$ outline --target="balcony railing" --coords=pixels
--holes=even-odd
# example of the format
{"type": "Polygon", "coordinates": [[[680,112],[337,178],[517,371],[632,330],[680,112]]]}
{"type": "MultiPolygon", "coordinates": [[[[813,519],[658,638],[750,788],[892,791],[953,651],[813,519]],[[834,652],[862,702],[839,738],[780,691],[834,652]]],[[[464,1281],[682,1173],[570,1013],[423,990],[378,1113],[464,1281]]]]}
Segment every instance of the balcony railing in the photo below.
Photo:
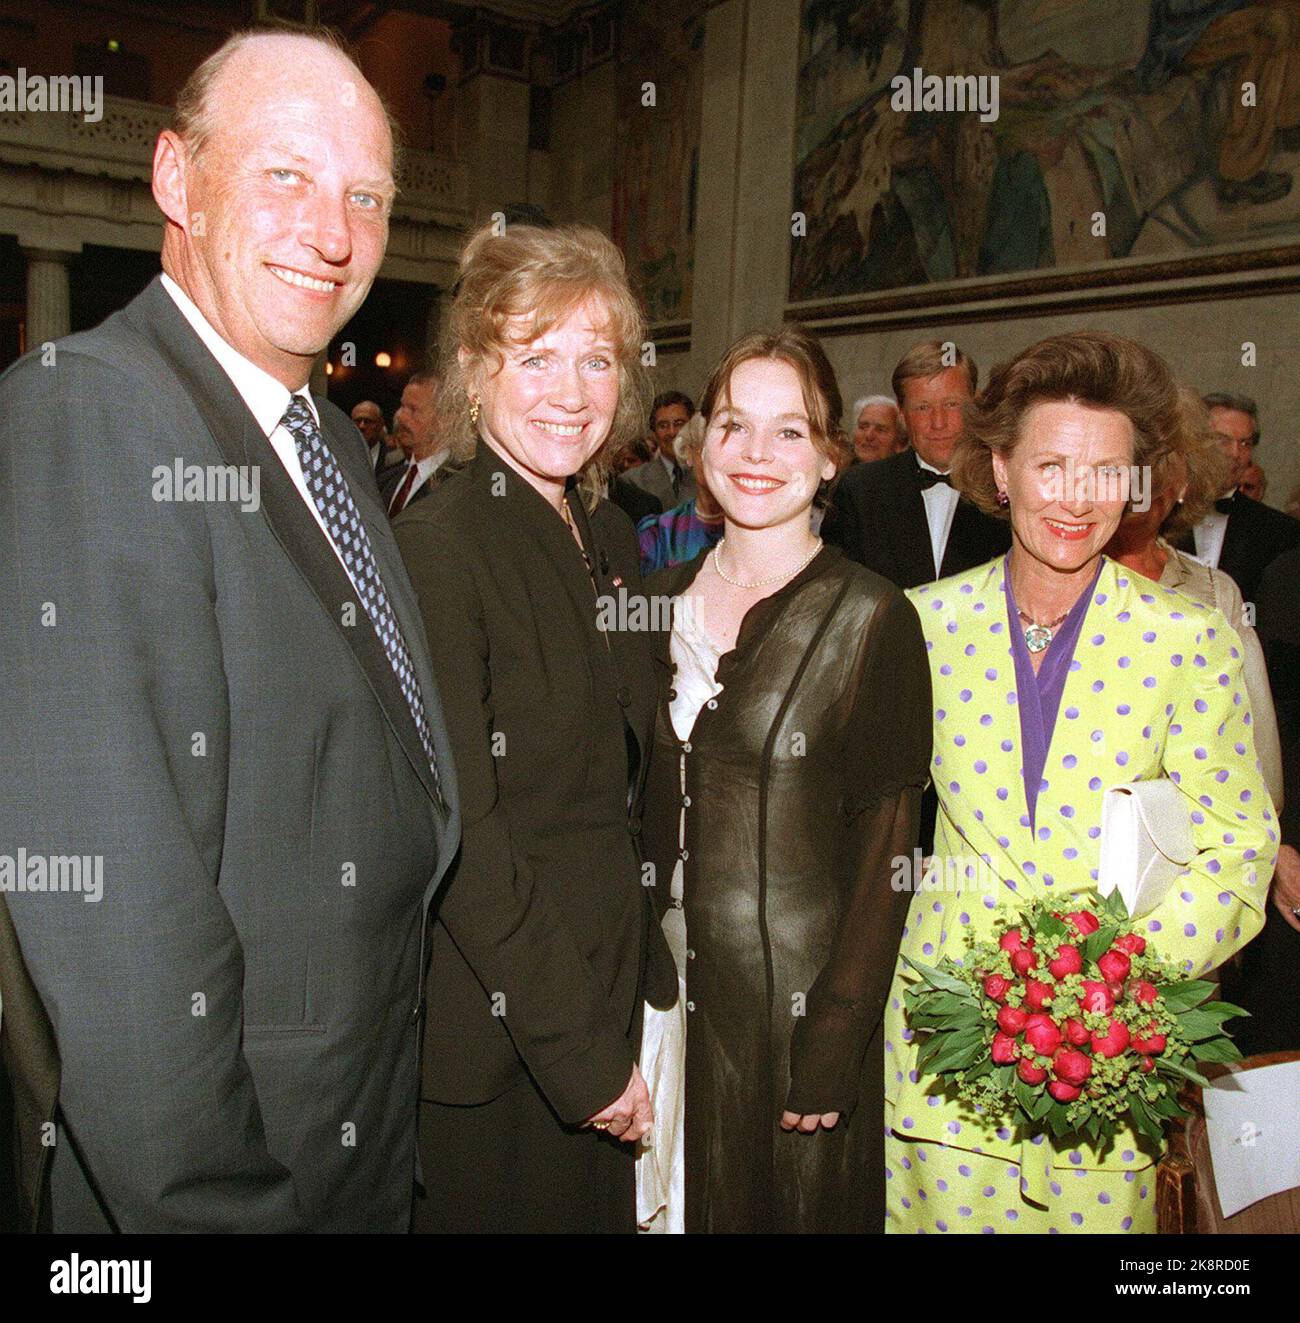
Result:
{"type": "MultiPolygon", "coordinates": [[[[108,96],[103,98],[103,118],[90,123],[76,112],[0,111],[0,163],[143,181],[150,180],[153,152],[158,133],[170,123],[171,111],[167,106],[108,96]]],[[[403,155],[403,176],[396,214],[422,220],[463,218],[468,208],[468,176],[462,163],[434,153],[407,149],[403,155]]]]}

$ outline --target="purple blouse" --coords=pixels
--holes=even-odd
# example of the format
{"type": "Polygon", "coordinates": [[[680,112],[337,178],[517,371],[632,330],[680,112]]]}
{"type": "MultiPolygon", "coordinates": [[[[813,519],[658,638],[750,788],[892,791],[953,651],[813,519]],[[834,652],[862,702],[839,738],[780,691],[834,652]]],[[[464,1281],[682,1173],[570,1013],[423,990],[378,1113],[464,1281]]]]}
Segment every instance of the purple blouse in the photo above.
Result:
{"type": "Polygon", "coordinates": [[[1022,773],[1030,828],[1034,830],[1037,799],[1065,684],[1085,617],[1105,558],[1100,557],[1093,577],[1055,633],[1039,670],[1035,676],[1012,588],[1008,554],[1004,561],[1003,579],[1016,680],[1022,745],[1022,773]]]}

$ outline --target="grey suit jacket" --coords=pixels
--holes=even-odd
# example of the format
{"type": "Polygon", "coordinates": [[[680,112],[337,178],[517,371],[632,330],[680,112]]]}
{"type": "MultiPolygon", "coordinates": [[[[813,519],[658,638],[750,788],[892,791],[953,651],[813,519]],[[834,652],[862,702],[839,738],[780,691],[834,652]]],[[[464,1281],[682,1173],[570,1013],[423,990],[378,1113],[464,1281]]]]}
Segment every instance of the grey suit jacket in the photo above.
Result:
{"type": "MultiPolygon", "coordinates": [[[[102,873],[102,892],[10,890],[5,897],[33,986],[48,1016],[61,1068],[49,1193],[53,1230],[407,1230],[414,1166],[423,917],[459,838],[453,766],[417,605],[388,526],[360,434],[339,410],[321,401],[322,430],[347,478],[415,665],[441,774],[439,792],[390,664],[347,575],[234,387],[157,281],[95,330],[59,342],[52,367],[30,354],[0,378],[0,523],[7,552],[0,564],[0,611],[11,633],[0,662],[8,713],[0,728],[0,856],[32,858],[87,856],[83,878],[102,873]],[[259,474],[260,508],[219,499],[170,500],[161,474],[179,462],[194,466],[242,465],[259,474]]],[[[6,1044],[21,1100],[41,1091],[44,1063],[29,1043],[6,1044]]]]}
{"type": "Polygon", "coordinates": [[[627,471],[623,477],[661,501],[662,512],[666,512],[696,495],[697,486],[694,474],[690,469],[684,469],[679,483],[679,494],[674,493],[671,479],[662,461],[656,457],[627,471]]]}

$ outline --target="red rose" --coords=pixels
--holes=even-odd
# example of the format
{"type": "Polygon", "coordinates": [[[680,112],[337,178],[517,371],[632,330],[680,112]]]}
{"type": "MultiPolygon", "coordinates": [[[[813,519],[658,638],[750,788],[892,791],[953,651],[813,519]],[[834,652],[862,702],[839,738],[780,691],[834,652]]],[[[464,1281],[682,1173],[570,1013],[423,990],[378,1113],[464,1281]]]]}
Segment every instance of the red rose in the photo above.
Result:
{"type": "Polygon", "coordinates": [[[997,1016],[997,1023],[1000,1029],[1006,1034],[1014,1037],[1023,1031],[1028,1017],[1026,1012],[1022,1009],[1005,1004],[1000,1010],[997,1016]]]}
{"type": "Polygon", "coordinates": [[[1099,922],[1095,916],[1087,912],[1076,912],[1065,915],[1066,921],[1072,923],[1081,936],[1085,937],[1098,930],[1100,926],[1099,922]]]}
{"type": "Polygon", "coordinates": [[[1058,1027],[1046,1014],[1036,1013],[1028,1017],[1024,1031],[1025,1042],[1039,1055],[1050,1056],[1060,1047],[1062,1036],[1058,1027]]]}
{"type": "Polygon", "coordinates": [[[1097,1014],[1108,1014],[1114,1007],[1114,996],[1108,987],[1103,983],[1085,980],[1083,984],[1082,1004],[1085,1011],[1097,1014]]]}
{"type": "Polygon", "coordinates": [[[1139,1069],[1141,1073],[1151,1073],[1155,1068],[1155,1062],[1149,1057],[1143,1057],[1139,1064],[1139,1069]]]}
{"type": "Polygon", "coordinates": [[[1023,940],[1020,930],[1010,930],[1002,935],[999,941],[999,947],[1009,953],[1013,953],[1025,946],[1032,948],[1034,944],[1031,938],[1028,942],[1023,940]]]}
{"type": "Polygon", "coordinates": [[[1082,1091],[1079,1087],[1060,1080],[1053,1080],[1046,1085],[1048,1092],[1054,1100],[1063,1103],[1068,1103],[1077,1099],[1082,1091]]]}
{"type": "Polygon", "coordinates": [[[1136,933],[1126,933],[1116,938],[1112,944],[1113,948],[1117,949],[1131,956],[1143,954],[1147,946],[1145,939],[1136,933]]]}
{"type": "Polygon", "coordinates": [[[1128,985],[1128,994],[1132,999],[1142,1005],[1152,1005],[1158,994],[1157,989],[1151,982],[1144,980],[1135,980],[1128,985]]]}
{"type": "Polygon", "coordinates": [[[1144,1035],[1132,1037],[1132,1046],[1137,1053],[1147,1057],[1159,1055],[1166,1049],[1166,1035],[1151,1031],[1156,1027],[1152,1023],[1144,1035]]]}
{"type": "Polygon", "coordinates": [[[1011,985],[1010,981],[1002,975],[994,974],[986,977],[983,982],[984,995],[991,1000],[999,1003],[1004,1002],[1011,985]]]}
{"type": "Polygon", "coordinates": [[[1115,983],[1121,983],[1128,978],[1131,968],[1131,962],[1128,955],[1113,948],[1103,954],[1097,961],[1097,967],[1103,978],[1108,984],[1115,983]]]}
{"type": "Polygon", "coordinates": [[[1025,992],[1023,1004],[1032,1011],[1041,1011],[1045,1005],[1051,1002],[1053,998],[1053,989],[1048,983],[1032,978],[1026,978],[1025,983],[1025,992]]]}
{"type": "Polygon", "coordinates": [[[1067,944],[1059,947],[1057,956],[1049,964],[1049,971],[1055,979],[1062,979],[1070,975],[1080,973],[1082,969],[1082,961],[1080,953],[1077,947],[1067,944]]]}
{"type": "Polygon", "coordinates": [[[1064,1032],[1066,1040],[1074,1046],[1079,1047],[1090,1045],[1091,1038],[1089,1030],[1079,1019],[1069,1018],[1065,1021],[1064,1032]]]}
{"type": "Polygon", "coordinates": [[[1021,1080],[1030,1085],[1040,1085],[1047,1079],[1047,1069],[1038,1066],[1027,1058],[1022,1057],[1017,1065],[1017,1074],[1021,1080]]]}
{"type": "Polygon", "coordinates": [[[999,1065],[1011,1064],[1019,1058],[1019,1050],[1015,1039],[1004,1033],[996,1033],[991,1044],[991,1057],[994,1062],[999,1065]]]}
{"type": "Polygon", "coordinates": [[[1081,1052],[1066,1048],[1056,1053],[1053,1063],[1053,1072],[1057,1079],[1071,1085],[1080,1085],[1090,1076],[1092,1068],[1090,1059],[1081,1052]]]}
{"type": "Polygon", "coordinates": [[[1122,1022],[1112,1019],[1105,1035],[1093,1030],[1091,1037],[1093,1053],[1106,1057],[1116,1057],[1128,1047],[1130,1040],[1130,1030],[1122,1022]]]}
{"type": "Polygon", "coordinates": [[[1018,975],[1024,976],[1037,967],[1037,957],[1034,951],[1028,948],[1021,948],[1012,953],[1010,962],[1012,970],[1018,975]]]}

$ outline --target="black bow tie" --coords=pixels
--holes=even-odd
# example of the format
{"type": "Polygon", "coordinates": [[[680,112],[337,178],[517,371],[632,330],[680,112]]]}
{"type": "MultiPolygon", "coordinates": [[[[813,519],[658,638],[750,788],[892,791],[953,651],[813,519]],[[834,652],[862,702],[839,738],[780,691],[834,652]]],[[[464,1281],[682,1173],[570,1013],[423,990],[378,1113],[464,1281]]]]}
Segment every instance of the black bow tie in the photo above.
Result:
{"type": "Polygon", "coordinates": [[[949,474],[936,472],[917,466],[922,490],[926,490],[936,484],[940,483],[951,486],[951,480],[949,474]]]}

